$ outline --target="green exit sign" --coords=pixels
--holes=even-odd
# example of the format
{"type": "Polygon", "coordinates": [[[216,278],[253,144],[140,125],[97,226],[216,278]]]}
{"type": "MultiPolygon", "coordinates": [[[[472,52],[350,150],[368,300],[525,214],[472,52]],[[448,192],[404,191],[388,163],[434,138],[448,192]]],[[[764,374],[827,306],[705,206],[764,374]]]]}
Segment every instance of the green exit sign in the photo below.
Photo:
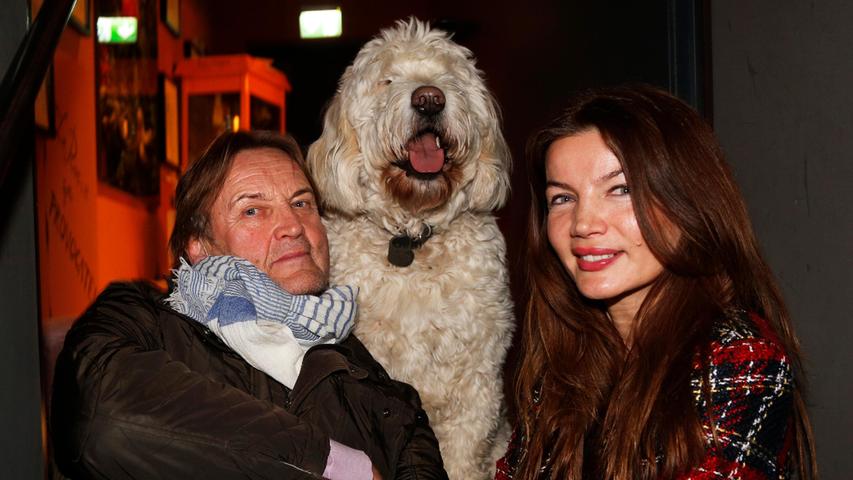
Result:
{"type": "Polygon", "coordinates": [[[99,43],[114,44],[128,44],[137,42],[138,26],[137,18],[133,17],[99,17],[97,20],[97,37],[99,43]]]}
{"type": "Polygon", "coordinates": [[[310,10],[302,11],[299,16],[300,38],[305,39],[340,37],[342,33],[342,13],[340,7],[334,9],[318,10],[310,10]]]}

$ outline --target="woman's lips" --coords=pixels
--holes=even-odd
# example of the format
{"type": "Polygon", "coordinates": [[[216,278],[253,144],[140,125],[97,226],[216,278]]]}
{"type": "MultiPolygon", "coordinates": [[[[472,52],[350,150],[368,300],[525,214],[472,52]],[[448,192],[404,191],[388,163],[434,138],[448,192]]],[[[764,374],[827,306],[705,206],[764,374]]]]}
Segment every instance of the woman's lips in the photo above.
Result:
{"type": "Polygon", "coordinates": [[[581,271],[592,272],[599,271],[607,267],[618,259],[622,252],[618,250],[597,248],[582,248],[578,247],[571,250],[576,259],[578,267],[581,271]]]}

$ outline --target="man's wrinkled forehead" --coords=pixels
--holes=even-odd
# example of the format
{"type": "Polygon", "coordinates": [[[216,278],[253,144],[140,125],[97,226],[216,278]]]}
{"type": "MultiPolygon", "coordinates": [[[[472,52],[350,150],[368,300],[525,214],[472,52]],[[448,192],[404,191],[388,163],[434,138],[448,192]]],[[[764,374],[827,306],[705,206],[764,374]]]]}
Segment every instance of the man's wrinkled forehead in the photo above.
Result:
{"type": "MultiPolygon", "coordinates": [[[[313,187],[302,167],[287,152],[269,147],[262,147],[243,150],[235,154],[217,197],[224,195],[233,194],[238,191],[237,195],[246,196],[262,197],[268,193],[261,191],[253,192],[251,187],[265,183],[273,176],[279,181],[278,185],[286,188],[288,196],[307,193],[315,194],[313,187]]],[[[224,199],[230,202],[234,198],[224,199]]]]}

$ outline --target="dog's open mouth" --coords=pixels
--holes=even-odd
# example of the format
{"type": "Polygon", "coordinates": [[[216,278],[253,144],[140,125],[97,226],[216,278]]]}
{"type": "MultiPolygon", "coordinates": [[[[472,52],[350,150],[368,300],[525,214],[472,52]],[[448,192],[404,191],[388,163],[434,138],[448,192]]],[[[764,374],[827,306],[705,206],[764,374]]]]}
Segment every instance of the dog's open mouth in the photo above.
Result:
{"type": "Polygon", "coordinates": [[[442,139],[437,133],[430,131],[425,131],[418,134],[408,141],[406,148],[408,154],[408,158],[397,162],[397,166],[404,170],[408,176],[426,180],[432,179],[439,175],[447,160],[445,147],[442,143],[442,139]]]}

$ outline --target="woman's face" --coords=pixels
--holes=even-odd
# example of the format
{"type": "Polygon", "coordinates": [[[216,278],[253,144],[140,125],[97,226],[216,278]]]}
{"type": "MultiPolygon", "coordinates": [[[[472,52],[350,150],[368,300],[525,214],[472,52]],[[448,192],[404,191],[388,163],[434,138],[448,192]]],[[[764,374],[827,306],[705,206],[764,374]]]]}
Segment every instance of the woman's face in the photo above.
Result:
{"type": "Polygon", "coordinates": [[[619,161],[612,151],[607,147],[598,130],[593,128],[555,141],[546,152],[546,172],[547,182],[545,196],[548,205],[547,228],[549,241],[582,294],[589,299],[605,301],[613,318],[616,310],[633,318],[653,282],[664,269],[647,246],[636,221],[629,189],[619,161]]]}

